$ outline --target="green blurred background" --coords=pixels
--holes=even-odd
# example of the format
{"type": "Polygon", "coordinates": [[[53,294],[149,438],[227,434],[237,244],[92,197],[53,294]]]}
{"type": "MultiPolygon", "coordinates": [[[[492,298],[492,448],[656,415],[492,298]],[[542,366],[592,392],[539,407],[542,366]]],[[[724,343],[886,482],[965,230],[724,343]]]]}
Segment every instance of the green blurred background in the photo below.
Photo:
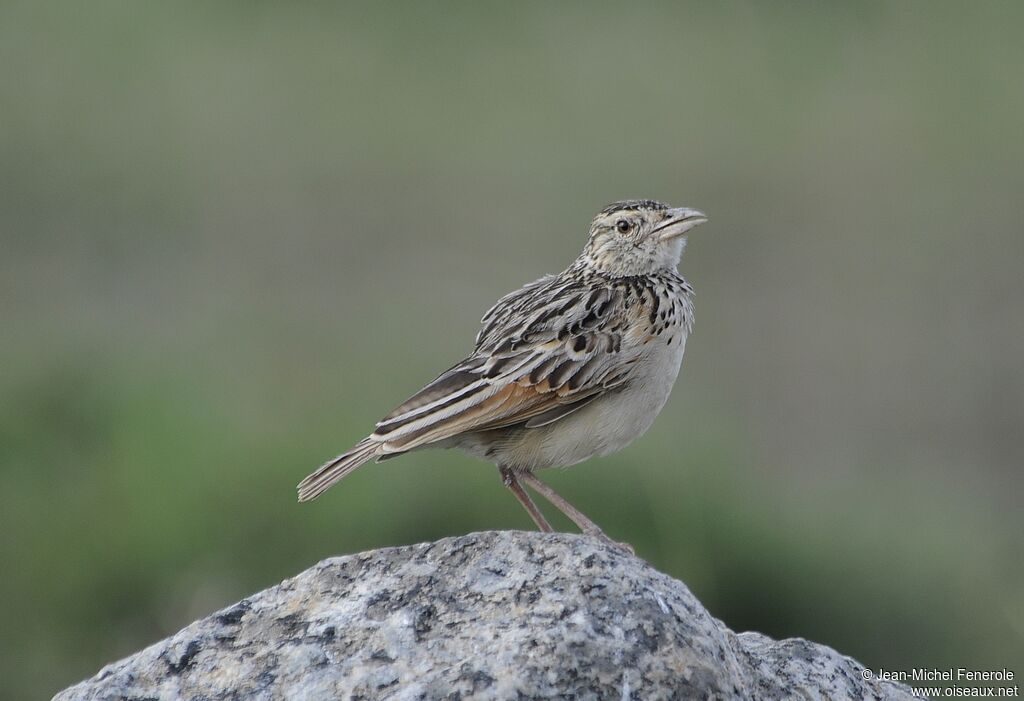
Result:
{"type": "Polygon", "coordinates": [[[532,524],[489,466],[458,453],[429,452],[362,469],[315,504],[297,505],[293,486],[313,467],[363,437],[382,414],[469,350],[479,316],[501,293],[568,264],[581,248],[591,215],[610,200],[645,196],[701,208],[712,220],[693,235],[681,269],[697,290],[697,324],[674,396],[648,436],[618,455],[543,476],[651,564],[683,580],[728,626],[825,642],[875,668],[1016,666],[1024,659],[1023,509],[1024,417],[1024,6],[1020,3],[723,3],[711,5],[438,4],[19,2],[0,3],[0,629],[0,697],[44,697],[203,615],[332,555],[489,529],[526,529],[532,524]]]}

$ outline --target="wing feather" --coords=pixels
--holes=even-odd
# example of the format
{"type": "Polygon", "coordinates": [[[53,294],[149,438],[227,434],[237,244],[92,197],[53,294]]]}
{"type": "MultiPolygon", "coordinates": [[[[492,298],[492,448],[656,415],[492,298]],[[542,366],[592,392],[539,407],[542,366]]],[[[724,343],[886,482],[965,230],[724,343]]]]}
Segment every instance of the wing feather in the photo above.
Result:
{"type": "Polygon", "coordinates": [[[539,288],[548,285],[559,276],[549,274],[501,297],[483,316],[480,321],[481,327],[476,338],[476,346],[479,347],[482,339],[489,334],[495,323],[506,315],[508,311],[519,308],[528,303],[531,295],[539,288]]]}
{"type": "Polygon", "coordinates": [[[441,375],[381,420],[370,439],[381,444],[384,454],[406,451],[468,432],[520,425],[531,428],[553,423],[628,380],[636,353],[623,341],[624,315],[628,312],[620,290],[567,283],[565,278],[549,277],[536,281],[502,299],[484,315],[473,355],[441,375]]]}

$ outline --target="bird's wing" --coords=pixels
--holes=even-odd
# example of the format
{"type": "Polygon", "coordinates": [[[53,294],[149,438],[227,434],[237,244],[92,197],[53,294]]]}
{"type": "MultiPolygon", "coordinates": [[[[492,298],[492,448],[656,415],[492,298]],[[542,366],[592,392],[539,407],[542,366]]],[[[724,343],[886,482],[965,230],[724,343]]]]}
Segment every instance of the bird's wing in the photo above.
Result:
{"type": "Polygon", "coordinates": [[[476,338],[475,344],[478,348],[484,339],[500,321],[514,311],[528,306],[538,290],[552,285],[557,279],[557,275],[547,275],[537,280],[526,284],[522,287],[501,297],[483,316],[480,322],[481,326],[476,338]]]}
{"type": "Polygon", "coordinates": [[[627,380],[638,357],[630,343],[624,343],[627,315],[622,292],[617,289],[584,287],[556,278],[545,278],[501,299],[484,317],[474,354],[445,372],[379,422],[370,440],[381,443],[384,453],[401,452],[468,432],[504,427],[524,423],[530,426],[544,425],[562,418],[583,403],[615,388],[627,380]]]}

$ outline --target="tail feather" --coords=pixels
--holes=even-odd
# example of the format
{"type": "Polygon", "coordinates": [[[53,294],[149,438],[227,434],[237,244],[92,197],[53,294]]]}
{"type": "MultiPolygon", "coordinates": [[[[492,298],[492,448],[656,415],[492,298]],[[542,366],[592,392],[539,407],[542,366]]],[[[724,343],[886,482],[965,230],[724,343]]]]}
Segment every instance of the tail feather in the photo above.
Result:
{"type": "Polygon", "coordinates": [[[298,498],[300,502],[313,500],[334,484],[365,463],[379,454],[380,442],[364,439],[349,451],[327,462],[303,480],[298,486],[298,498]]]}

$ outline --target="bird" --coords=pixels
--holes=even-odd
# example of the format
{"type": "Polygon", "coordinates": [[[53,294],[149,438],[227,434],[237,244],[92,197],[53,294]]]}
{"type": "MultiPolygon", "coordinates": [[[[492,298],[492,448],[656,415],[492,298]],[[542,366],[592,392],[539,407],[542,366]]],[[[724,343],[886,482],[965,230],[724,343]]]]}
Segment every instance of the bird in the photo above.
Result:
{"type": "Polygon", "coordinates": [[[326,462],[297,485],[299,502],[310,501],[369,460],[381,461],[424,448],[456,448],[496,465],[502,481],[543,532],[554,530],[524,487],[531,487],[587,534],[607,538],[600,527],[535,476],[536,470],[565,467],[618,451],[646,432],[664,406],[679,372],[694,316],[692,286],[677,272],[690,230],[708,220],[704,212],[648,199],[632,199],[608,204],[593,218],[583,252],[561,273],[542,277],[500,298],[482,317],[472,352],[378,421],[373,432],[348,451],[326,462]]]}

